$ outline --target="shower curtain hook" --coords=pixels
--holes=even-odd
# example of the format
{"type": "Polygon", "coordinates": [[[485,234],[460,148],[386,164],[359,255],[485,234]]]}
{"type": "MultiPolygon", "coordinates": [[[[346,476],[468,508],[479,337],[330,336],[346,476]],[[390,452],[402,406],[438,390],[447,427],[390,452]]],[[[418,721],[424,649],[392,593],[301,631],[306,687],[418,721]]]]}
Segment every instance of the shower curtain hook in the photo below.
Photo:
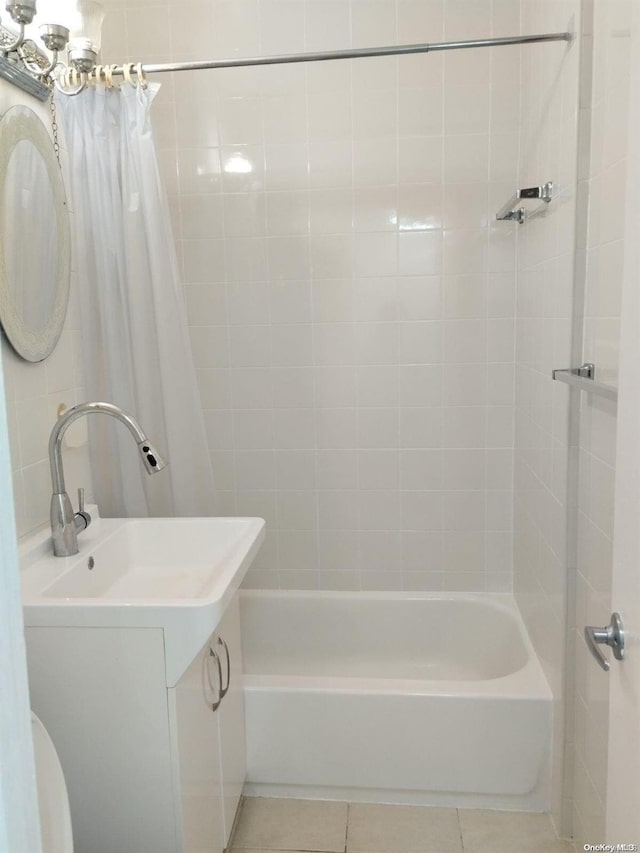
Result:
{"type": "Polygon", "coordinates": [[[132,78],[132,72],[134,68],[134,63],[124,63],[123,66],[123,74],[125,82],[131,86],[134,86],[135,84],[132,78]]]}
{"type": "Polygon", "coordinates": [[[116,66],[114,65],[106,65],[105,68],[105,78],[106,84],[108,89],[113,89],[114,87],[113,76],[113,72],[116,66]]]}
{"type": "Polygon", "coordinates": [[[135,72],[138,79],[139,84],[142,89],[146,89],[148,83],[147,78],[143,70],[142,62],[138,62],[135,66],[135,72]]]}

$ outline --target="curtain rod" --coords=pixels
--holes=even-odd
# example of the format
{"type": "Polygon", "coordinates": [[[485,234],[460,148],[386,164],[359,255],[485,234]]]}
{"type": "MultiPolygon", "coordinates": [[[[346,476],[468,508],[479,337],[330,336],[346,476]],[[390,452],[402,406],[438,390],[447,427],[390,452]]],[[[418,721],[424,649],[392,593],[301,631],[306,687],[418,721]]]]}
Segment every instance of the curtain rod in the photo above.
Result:
{"type": "MultiPolygon", "coordinates": [[[[147,74],[183,71],[298,63],[386,56],[406,55],[451,50],[484,47],[494,47],[545,42],[562,41],[571,42],[575,35],[569,32],[553,33],[435,43],[400,45],[306,53],[286,54],[260,57],[151,64],[142,63],[141,70],[147,74]]],[[[123,75],[126,66],[117,65],[109,67],[111,74],[123,75]]]]}

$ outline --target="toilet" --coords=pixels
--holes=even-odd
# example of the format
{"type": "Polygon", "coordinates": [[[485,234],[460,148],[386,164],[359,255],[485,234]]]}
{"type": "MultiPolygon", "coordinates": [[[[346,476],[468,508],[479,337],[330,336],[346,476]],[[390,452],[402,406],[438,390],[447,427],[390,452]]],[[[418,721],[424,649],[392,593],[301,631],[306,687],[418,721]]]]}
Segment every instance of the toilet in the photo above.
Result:
{"type": "Polygon", "coordinates": [[[31,715],[40,820],[43,853],[73,853],[73,842],[70,809],[66,785],[61,765],[51,738],[39,718],[32,711],[31,715]]]}

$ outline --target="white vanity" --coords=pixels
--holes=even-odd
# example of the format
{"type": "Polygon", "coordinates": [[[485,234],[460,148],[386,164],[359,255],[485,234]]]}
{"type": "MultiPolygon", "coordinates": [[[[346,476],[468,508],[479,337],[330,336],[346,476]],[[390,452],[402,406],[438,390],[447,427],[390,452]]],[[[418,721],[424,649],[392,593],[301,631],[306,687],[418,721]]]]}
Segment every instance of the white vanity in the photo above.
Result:
{"type": "Polygon", "coordinates": [[[51,556],[49,535],[36,536],[25,545],[22,555],[23,598],[32,706],[56,743],[69,789],[77,853],[215,853],[227,846],[245,777],[244,710],[238,588],[265,535],[262,519],[225,518],[173,519],[98,519],[82,538],[81,553],[64,559],[51,556]]]}

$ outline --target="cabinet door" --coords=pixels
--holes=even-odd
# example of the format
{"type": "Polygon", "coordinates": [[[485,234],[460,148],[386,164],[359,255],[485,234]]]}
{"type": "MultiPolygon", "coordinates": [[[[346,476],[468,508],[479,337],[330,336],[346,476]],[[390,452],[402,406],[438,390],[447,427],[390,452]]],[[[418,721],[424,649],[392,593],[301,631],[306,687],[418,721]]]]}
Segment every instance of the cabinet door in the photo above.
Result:
{"type": "Polygon", "coordinates": [[[223,674],[223,686],[229,686],[217,712],[219,717],[224,819],[224,841],[228,844],[246,776],[245,713],[244,702],[243,665],[240,624],[239,597],[237,593],[228,607],[216,633],[216,649],[221,659],[223,674]],[[229,667],[227,670],[226,649],[229,654],[229,667]]]}
{"type": "Polygon", "coordinates": [[[130,629],[99,627],[28,627],[25,632],[28,654],[29,679],[32,707],[44,723],[56,747],[66,779],[72,814],[75,853],[176,853],[178,843],[174,804],[173,766],[170,749],[171,734],[167,706],[163,632],[156,628],[130,629]]]}
{"type": "Polygon", "coordinates": [[[218,716],[220,708],[214,709],[220,693],[217,659],[211,652],[213,641],[205,646],[175,687],[169,690],[169,705],[174,733],[174,760],[179,776],[180,799],[177,805],[181,813],[178,822],[182,825],[183,853],[221,853],[224,847],[221,776],[221,762],[218,727],[218,716]]]}

